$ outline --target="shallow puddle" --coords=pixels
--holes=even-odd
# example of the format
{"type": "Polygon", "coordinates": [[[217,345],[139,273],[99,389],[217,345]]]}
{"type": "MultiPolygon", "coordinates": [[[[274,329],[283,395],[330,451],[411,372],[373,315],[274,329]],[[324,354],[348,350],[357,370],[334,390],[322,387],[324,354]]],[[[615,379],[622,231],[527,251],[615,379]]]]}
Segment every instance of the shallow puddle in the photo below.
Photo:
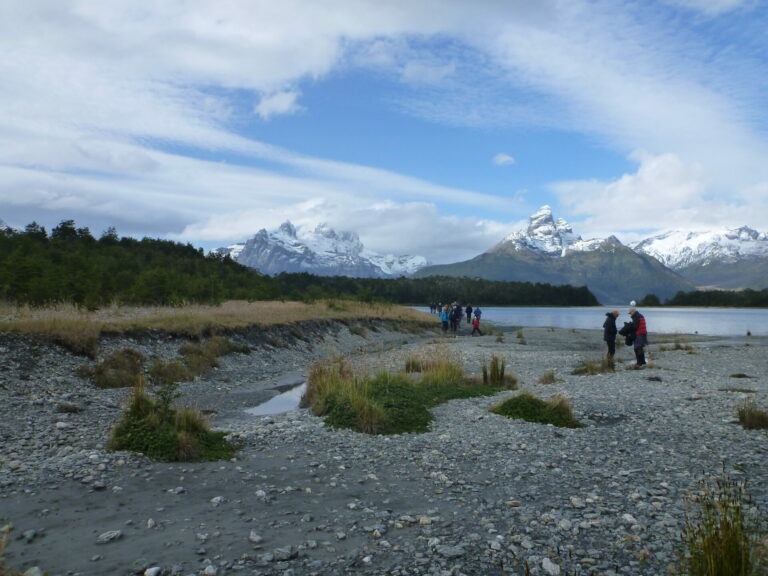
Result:
{"type": "Polygon", "coordinates": [[[262,404],[251,408],[246,409],[247,414],[259,416],[279,414],[297,409],[301,399],[306,389],[306,383],[302,383],[292,387],[262,404]]]}

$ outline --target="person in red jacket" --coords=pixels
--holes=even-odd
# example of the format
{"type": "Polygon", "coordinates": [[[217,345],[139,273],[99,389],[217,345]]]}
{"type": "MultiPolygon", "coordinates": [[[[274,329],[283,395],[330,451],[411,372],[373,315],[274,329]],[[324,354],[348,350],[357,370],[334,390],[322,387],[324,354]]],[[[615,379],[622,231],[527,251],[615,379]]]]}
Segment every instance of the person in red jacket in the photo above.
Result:
{"type": "Polygon", "coordinates": [[[471,335],[474,336],[476,332],[481,336],[483,336],[483,334],[480,329],[480,319],[479,315],[475,314],[472,321],[472,330],[471,335]]]}
{"type": "Polygon", "coordinates": [[[634,340],[633,345],[637,363],[636,367],[646,366],[645,352],[644,349],[648,344],[647,335],[647,327],[645,317],[637,311],[634,299],[630,304],[629,313],[632,320],[632,324],[634,335],[634,340]]]}

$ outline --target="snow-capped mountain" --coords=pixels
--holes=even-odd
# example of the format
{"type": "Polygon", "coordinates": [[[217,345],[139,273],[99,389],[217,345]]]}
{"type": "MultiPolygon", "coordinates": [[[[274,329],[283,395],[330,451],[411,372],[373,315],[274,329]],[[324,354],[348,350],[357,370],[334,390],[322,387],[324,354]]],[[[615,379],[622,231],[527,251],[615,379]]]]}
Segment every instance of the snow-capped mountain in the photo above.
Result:
{"type": "Polygon", "coordinates": [[[263,229],[246,242],[214,250],[219,254],[229,254],[235,261],[270,275],[286,272],[306,272],[322,276],[339,275],[354,277],[391,277],[406,276],[427,265],[427,260],[420,256],[383,255],[365,248],[355,232],[337,232],[323,223],[312,230],[298,230],[289,222],[285,222],[275,231],[270,233],[263,229]]]}
{"type": "Polygon", "coordinates": [[[470,260],[446,265],[425,267],[416,273],[416,277],[438,275],[480,278],[491,280],[538,283],[557,285],[586,286],[602,303],[616,303],[639,299],[651,293],[665,299],[680,291],[690,291],[695,288],[693,284],[651,257],[634,251],[620,242],[615,236],[586,240],[575,234],[570,224],[562,219],[554,220],[550,206],[542,206],[530,219],[526,230],[511,234],[489,250],[470,260]]]}
{"type": "Polygon", "coordinates": [[[495,249],[516,250],[528,250],[554,256],[563,256],[569,252],[577,252],[592,251],[598,248],[604,240],[600,239],[584,240],[574,232],[571,225],[562,218],[553,219],[551,206],[544,205],[537,212],[530,216],[528,229],[515,232],[504,238],[495,249]]]}
{"type": "Polygon", "coordinates": [[[731,263],[741,260],[768,257],[768,235],[745,226],[737,228],[703,232],[670,231],[643,240],[631,246],[635,251],[652,256],[674,270],[681,270],[693,265],[707,265],[714,262],[731,263]]]}

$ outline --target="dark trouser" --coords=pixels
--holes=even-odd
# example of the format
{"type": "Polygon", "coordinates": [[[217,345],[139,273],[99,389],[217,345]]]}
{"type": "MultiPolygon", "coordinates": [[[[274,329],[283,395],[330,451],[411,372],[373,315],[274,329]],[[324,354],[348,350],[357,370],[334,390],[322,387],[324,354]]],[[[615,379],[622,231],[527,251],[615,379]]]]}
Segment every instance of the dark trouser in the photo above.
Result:
{"type": "Polygon", "coordinates": [[[616,348],[616,343],[615,339],[606,341],[607,342],[608,352],[608,357],[613,358],[615,354],[616,348]]]}
{"type": "Polygon", "coordinates": [[[645,355],[644,352],[644,348],[642,347],[640,348],[636,348],[634,349],[638,366],[646,365],[645,355]]]}
{"type": "Polygon", "coordinates": [[[476,332],[480,334],[481,337],[483,335],[479,328],[473,328],[471,335],[474,336],[476,332]]]}

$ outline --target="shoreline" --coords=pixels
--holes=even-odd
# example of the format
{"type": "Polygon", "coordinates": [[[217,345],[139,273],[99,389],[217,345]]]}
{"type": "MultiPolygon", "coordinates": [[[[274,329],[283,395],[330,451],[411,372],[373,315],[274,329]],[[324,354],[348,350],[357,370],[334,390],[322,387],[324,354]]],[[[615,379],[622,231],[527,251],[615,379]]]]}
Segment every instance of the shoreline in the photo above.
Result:
{"type": "MultiPolygon", "coordinates": [[[[85,360],[52,345],[3,338],[0,347],[8,362],[0,377],[0,430],[4,439],[0,460],[0,523],[11,520],[15,529],[5,554],[8,566],[21,570],[35,565],[51,574],[286,574],[483,574],[522,573],[526,566],[532,575],[561,573],[598,574],[662,574],[678,559],[676,542],[689,504],[685,499],[703,480],[726,470],[749,480],[754,501],[768,503],[768,454],[765,431],[746,431],[734,423],[736,407],[747,398],[768,406],[767,338],[753,337],[748,345],[727,339],[689,335],[693,351],[665,350],[658,340],[650,345],[651,366],[644,370],[624,370],[633,354],[622,346],[616,373],[586,377],[569,374],[581,361],[599,358],[605,350],[600,331],[524,327],[525,345],[509,329],[497,343],[498,326],[481,337],[444,338],[427,332],[418,335],[370,330],[364,337],[339,324],[325,335],[224,357],[220,368],[180,388],[188,400],[208,413],[214,427],[228,429],[245,445],[233,461],[202,463],[156,463],[134,454],[106,452],[103,447],[112,424],[119,418],[124,390],[96,390],[72,374],[85,360]],[[526,389],[543,398],[559,394],[569,398],[584,429],[568,430],[511,420],[487,412],[490,405],[509,395],[452,401],[434,409],[435,420],[429,433],[383,437],[330,429],[305,409],[272,416],[247,416],[244,408],[277,395],[281,383],[302,378],[313,358],[344,353],[358,368],[402,370],[406,356],[422,346],[461,360],[466,374],[477,374],[492,355],[502,356],[526,389]],[[560,380],[551,385],[537,383],[546,370],[553,370],[560,380]],[[118,530],[121,536],[99,545],[99,536],[118,530]],[[80,407],[78,412],[58,412],[64,402],[80,407]]],[[[172,355],[179,341],[133,338],[113,341],[172,355]]]]}

